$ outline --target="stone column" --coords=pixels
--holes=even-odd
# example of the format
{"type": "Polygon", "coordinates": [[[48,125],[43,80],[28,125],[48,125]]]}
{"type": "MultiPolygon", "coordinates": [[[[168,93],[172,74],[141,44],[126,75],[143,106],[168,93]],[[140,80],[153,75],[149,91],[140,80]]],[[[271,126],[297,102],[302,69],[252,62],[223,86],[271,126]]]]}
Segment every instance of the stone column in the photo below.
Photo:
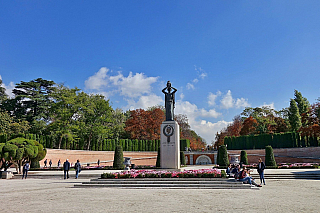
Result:
{"type": "Polygon", "coordinates": [[[161,139],[160,154],[161,158],[160,163],[161,168],[166,169],[180,169],[180,137],[179,126],[177,122],[175,121],[164,121],[161,126],[161,139]]]}

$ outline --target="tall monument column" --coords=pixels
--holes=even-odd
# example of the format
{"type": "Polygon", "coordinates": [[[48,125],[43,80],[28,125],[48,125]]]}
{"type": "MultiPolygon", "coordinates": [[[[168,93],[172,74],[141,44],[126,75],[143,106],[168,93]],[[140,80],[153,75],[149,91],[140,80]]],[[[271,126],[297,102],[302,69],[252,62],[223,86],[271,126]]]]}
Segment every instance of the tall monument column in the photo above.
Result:
{"type": "Polygon", "coordinates": [[[168,169],[180,169],[180,132],[178,123],[174,119],[175,92],[178,90],[171,86],[170,80],[167,83],[167,87],[162,90],[165,95],[166,120],[162,123],[160,131],[161,132],[161,136],[160,157],[161,155],[160,164],[161,168],[168,169]]]}

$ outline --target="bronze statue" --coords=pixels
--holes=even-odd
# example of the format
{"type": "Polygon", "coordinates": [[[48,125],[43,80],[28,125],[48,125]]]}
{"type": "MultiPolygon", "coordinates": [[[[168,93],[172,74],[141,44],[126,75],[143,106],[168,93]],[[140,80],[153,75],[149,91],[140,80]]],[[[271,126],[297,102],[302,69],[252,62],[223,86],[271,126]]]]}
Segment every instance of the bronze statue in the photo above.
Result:
{"type": "Polygon", "coordinates": [[[166,117],[166,121],[173,121],[174,119],[175,95],[175,91],[176,93],[177,89],[171,86],[171,82],[169,80],[167,83],[167,87],[162,90],[162,91],[165,95],[165,101],[166,117]],[[167,93],[166,91],[167,89],[167,93]]]}

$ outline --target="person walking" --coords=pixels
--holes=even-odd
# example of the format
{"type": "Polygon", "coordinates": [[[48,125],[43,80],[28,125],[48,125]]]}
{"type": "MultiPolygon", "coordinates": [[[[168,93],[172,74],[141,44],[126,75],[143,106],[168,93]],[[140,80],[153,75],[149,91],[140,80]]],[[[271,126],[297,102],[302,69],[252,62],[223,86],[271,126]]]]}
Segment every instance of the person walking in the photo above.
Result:
{"type": "Polygon", "coordinates": [[[52,160],[50,158],[49,165],[50,169],[52,165],[52,160]]]}
{"type": "Polygon", "coordinates": [[[22,179],[25,178],[26,179],[27,178],[27,174],[29,169],[29,161],[27,161],[25,165],[23,167],[23,174],[22,179]]]}
{"type": "Polygon", "coordinates": [[[64,179],[68,178],[67,179],[70,177],[69,176],[70,164],[67,158],[63,165],[64,173],[64,179]]]}
{"type": "Polygon", "coordinates": [[[100,160],[99,158],[97,162],[99,168],[100,165],[100,160]]]}
{"type": "Polygon", "coordinates": [[[47,158],[44,162],[44,167],[47,167],[47,158]]]}
{"type": "Polygon", "coordinates": [[[79,160],[77,160],[77,162],[75,164],[76,178],[77,180],[78,178],[78,176],[81,171],[81,165],[79,160]]]}
{"type": "Polygon", "coordinates": [[[264,185],[266,185],[265,182],[264,173],[265,165],[261,158],[259,160],[258,167],[257,171],[258,171],[260,178],[260,183],[261,185],[263,181],[264,185]]]}
{"type": "Polygon", "coordinates": [[[61,165],[61,162],[59,158],[57,165],[59,169],[61,165]]]}

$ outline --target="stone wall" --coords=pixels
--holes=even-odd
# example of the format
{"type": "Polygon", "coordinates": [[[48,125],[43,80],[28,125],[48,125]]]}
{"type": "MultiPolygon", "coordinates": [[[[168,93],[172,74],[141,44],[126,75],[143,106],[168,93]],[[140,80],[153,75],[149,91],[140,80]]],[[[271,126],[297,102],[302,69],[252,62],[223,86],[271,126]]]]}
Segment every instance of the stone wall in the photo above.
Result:
{"type": "MultiPolygon", "coordinates": [[[[114,151],[96,151],[74,150],[52,149],[47,149],[47,154],[45,158],[39,163],[42,168],[44,165],[44,161],[46,158],[49,164],[50,158],[53,162],[52,166],[56,168],[59,158],[61,161],[61,165],[67,158],[73,165],[78,158],[81,164],[85,164],[90,163],[90,165],[96,166],[99,158],[100,160],[100,165],[108,165],[112,166],[113,162],[103,162],[106,161],[113,161],[114,155],[114,151]]],[[[157,152],[136,152],[124,151],[123,154],[124,157],[132,157],[131,164],[142,165],[155,165],[156,163],[157,152]]]]}

